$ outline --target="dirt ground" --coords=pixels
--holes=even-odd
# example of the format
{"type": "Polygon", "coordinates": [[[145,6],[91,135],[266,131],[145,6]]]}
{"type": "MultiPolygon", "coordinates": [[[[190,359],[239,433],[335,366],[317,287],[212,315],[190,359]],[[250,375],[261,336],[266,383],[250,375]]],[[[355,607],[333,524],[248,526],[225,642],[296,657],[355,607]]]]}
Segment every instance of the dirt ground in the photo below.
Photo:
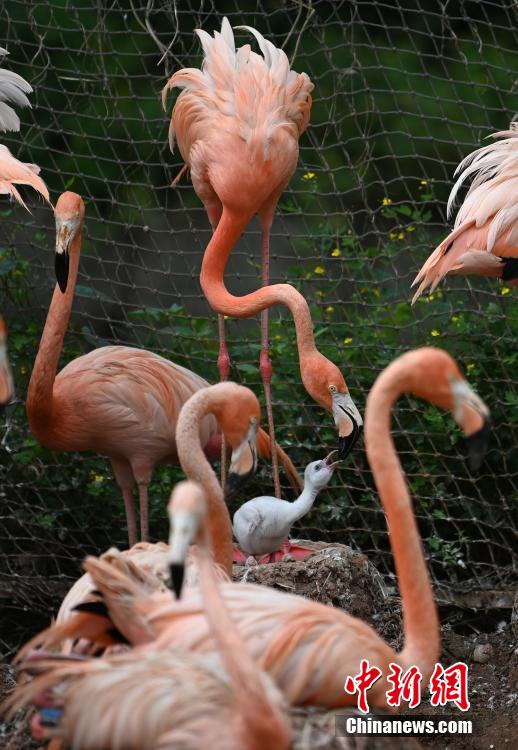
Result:
{"type": "MultiPolygon", "coordinates": [[[[472,736],[441,735],[419,740],[390,738],[336,738],[335,733],[335,713],[316,709],[293,708],[292,715],[295,737],[293,750],[407,750],[420,747],[436,750],[496,750],[518,747],[518,611],[514,620],[509,609],[477,618],[477,626],[470,625],[470,613],[449,610],[441,613],[443,646],[441,662],[446,666],[460,660],[468,663],[471,710],[463,716],[456,708],[433,709],[429,704],[425,694],[422,705],[413,712],[419,714],[458,714],[460,718],[473,718],[474,730],[472,736]]],[[[402,624],[399,598],[390,595],[382,578],[365,556],[341,545],[322,546],[322,550],[305,562],[290,562],[250,567],[234,566],[234,579],[265,584],[341,608],[369,622],[396,650],[402,646],[402,624]]],[[[0,725],[0,749],[5,750],[35,750],[42,747],[41,743],[31,741],[27,731],[27,718],[19,715],[13,723],[0,725]]],[[[15,671],[7,665],[0,665],[0,699],[10,693],[15,685],[15,671]]]]}

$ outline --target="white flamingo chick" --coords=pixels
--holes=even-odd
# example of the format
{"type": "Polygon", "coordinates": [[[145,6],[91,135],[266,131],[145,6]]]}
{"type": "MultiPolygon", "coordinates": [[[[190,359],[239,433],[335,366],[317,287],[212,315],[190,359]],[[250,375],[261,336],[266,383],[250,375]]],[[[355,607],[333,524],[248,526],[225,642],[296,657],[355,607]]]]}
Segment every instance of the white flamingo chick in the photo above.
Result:
{"type": "MultiPolygon", "coordinates": [[[[273,553],[282,547],[294,523],[310,511],[319,492],[326,487],[340,461],[332,462],[331,458],[338,451],[332,451],[326,458],[309,463],[305,469],[303,490],[297,500],[291,502],[268,496],[256,497],[244,503],[233,516],[233,532],[242,551],[248,555],[247,564],[256,564],[255,557],[273,553]]],[[[293,559],[286,555],[284,559],[293,559]]]]}

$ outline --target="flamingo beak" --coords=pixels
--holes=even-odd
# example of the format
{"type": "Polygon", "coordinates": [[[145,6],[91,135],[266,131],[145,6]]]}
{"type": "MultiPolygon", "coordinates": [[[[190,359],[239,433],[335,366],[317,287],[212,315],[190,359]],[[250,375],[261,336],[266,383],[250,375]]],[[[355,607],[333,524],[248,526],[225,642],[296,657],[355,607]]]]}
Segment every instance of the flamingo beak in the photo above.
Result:
{"type": "Polygon", "coordinates": [[[342,459],[338,459],[337,461],[331,463],[331,459],[334,454],[338,453],[338,451],[337,450],[333,450],[325,457],[324,462],[327,467],[333,469],[333,470],[341,463],[342,459]]]}
{"type": "Polygon", "coordinates": [[[62,293],[65,293],[67,287],[69,272],[69,251],[72,240],[76,233],[77,227],[73,221],[56,218],[56,244],[54,257],[55,263],[55,273],[57,282],[62,293]]]}
{"type": "Polygon", "coordinates": [[[227,482],[227,497],[234,495],[248,480],[255,473],[257,466],[257,449],[256,445],[257,425],[257,421],[255,417],[251,417],[249,428],[245,437],[241,443],[232,452],[231,462],[227,482]]]}
{"type": "Polygon", "coordinates": [[[489,410],[483,400],[479,397],[465,380],[452,377],[451,384],[453,403],[453,417],[465,434],[468,451],[468,461],[471,469],[476,470],[480,468],[487,450],[491,428],[491,419],[489,410]]]}
{"type": "Polygon", "coordinates": [[[194,541],[198,532],[199,518],[195,513],[177,512],[173,510],[169,514],[170,526],[171,530],[169,538],[169,561],[170,579],[171,587],[177,599],[181,598],[185,574],[185,563],[187,556],[189,547],[194,541]]]}
{"type": "Polygon", "coordinates": [[[343,460],[352,450],[360,436],[363,423],[362,418],[352,399],[348,393],[334,393],[332,397],[332,411],[335,423],[339,433],[338,444],[338,455],[340,460],[343,460]]]}

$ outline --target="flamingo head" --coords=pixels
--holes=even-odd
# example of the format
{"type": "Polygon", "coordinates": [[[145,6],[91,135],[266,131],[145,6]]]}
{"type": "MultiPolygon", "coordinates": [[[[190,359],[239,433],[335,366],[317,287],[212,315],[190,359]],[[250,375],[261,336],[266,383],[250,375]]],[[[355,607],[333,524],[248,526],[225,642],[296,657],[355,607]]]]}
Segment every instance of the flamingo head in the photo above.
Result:
{"type": "Polygon", "coordinates": [[[57,282],[62,293],[66,292],[69,270],[69,253],[72,242],[80,232],[84,218],[85,208],[83,200],[78,194],[68,191],[60,195],[55,208],[56,236],[55,259],[55,270],[57,282]]]}
{"type": "Polygon", "coordinates": [[[332,414],[338,434],[338,457],[341,461],[350,453],[360,436],[363,425],[363,419],[351,397],[342,374],[336,365],[315,350],[314,354],[301,363],[302,380],[307,391],[317,403],[332,414]]]}
{"type": "Polygon", "coordinates": [[[204,531],[203,520],[207,512],[207,504],[204,491],[198,483],[189,480],[178,483],[171,494],[167,509],[170,523],[169,548],[169,562],[171,586],[177,598],[180,598],[183,586],[186,559],[189,547],[194,543],[207,540],[203,535],[204,531]]]}
{"type": "Polygon", "coordinates": [[[418,397],[426,400],[450,412],[466,437],[470,464],[473,469],[479,468],[485,454],[491,428],[491,422],[489,410],[485,403],[474,391],[461,373],[456,363],[446,351],[432,347],[424,347],[407,353],[393,364],[413,361],[412,366],[406,369],[408,390],[418,397]]]}

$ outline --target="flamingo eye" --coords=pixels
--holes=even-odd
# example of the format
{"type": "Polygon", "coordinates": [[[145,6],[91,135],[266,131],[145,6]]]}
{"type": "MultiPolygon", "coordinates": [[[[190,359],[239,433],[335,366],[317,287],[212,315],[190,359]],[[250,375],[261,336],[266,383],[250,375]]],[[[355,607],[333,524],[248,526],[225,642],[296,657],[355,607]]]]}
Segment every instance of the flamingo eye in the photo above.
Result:
{"type": "Polygon", "coordinates": [[[315,471],[319,471],[322,465],[323,464],[317,464],[315,467],[315,471]]]}
{"type": "Polygon", "coordinates": [[[329,384],[329,391],[332,393],[336,393],[337,391],[337,389],[335,385],[331,384],[330,386],[329,384]]]}

